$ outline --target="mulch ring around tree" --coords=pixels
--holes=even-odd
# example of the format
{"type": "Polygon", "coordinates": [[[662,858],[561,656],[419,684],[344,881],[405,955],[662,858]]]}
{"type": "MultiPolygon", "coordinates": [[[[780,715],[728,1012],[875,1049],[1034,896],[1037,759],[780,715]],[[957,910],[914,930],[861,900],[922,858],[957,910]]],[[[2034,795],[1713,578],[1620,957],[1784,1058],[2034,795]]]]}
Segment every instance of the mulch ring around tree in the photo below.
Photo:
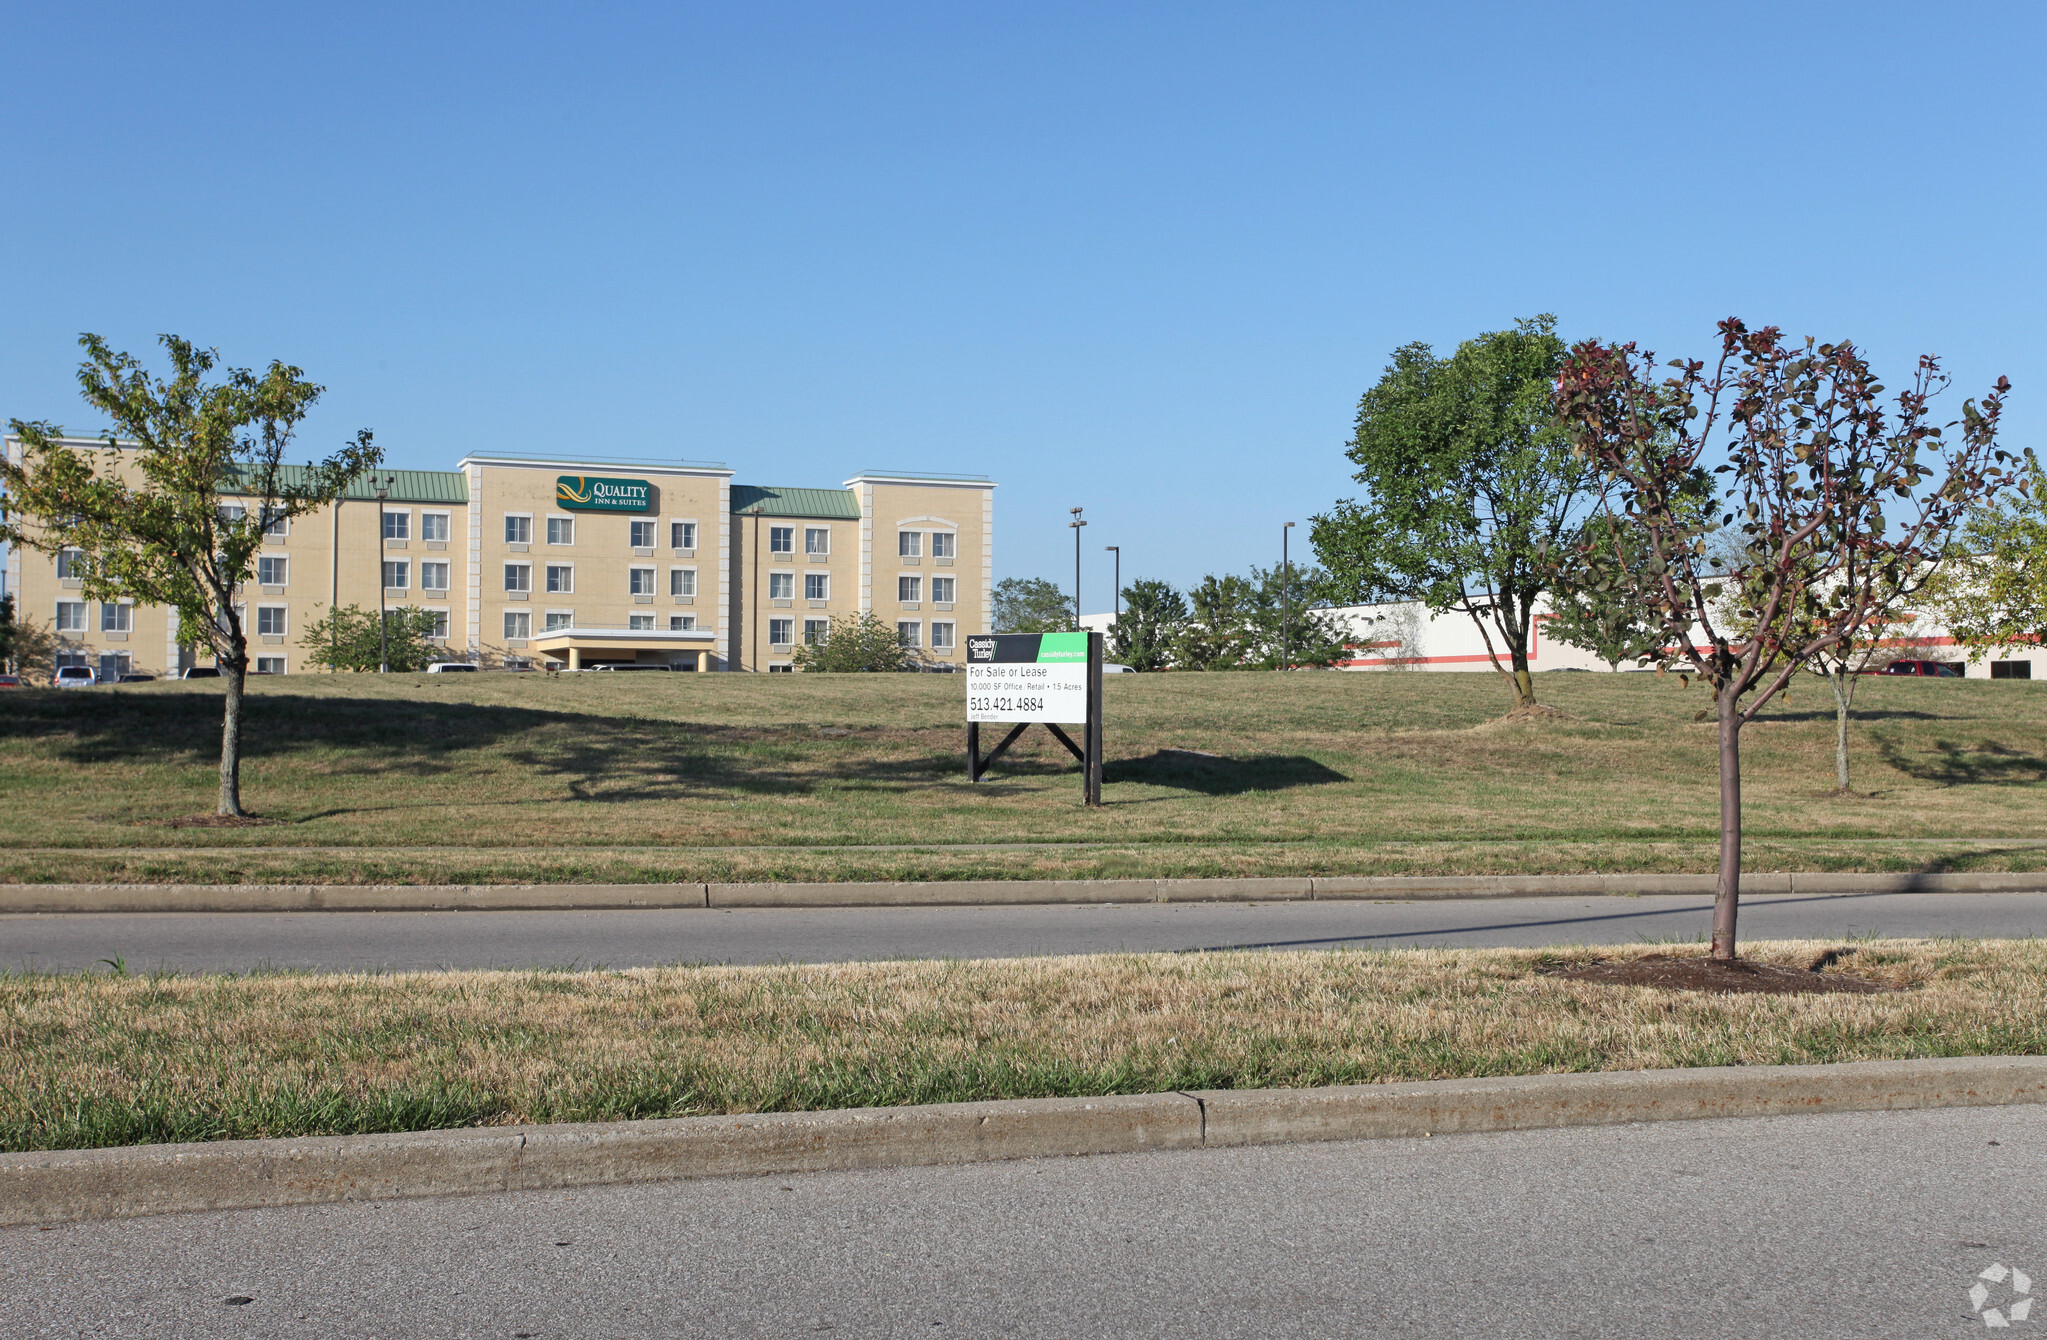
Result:
{"type": "Polygon", "coordinates": [[[287,822],[283,820],[263,818],[252,815],[225,815],[210,813],[185,816],[155,822],[172,829],[197,828],[242,828],[264,826],[287,822]]]}
{"type": "Polygon", "coordinates": [[[1741,993],[1789,994],[1812,993],[1840,993],[1863,994],[1891,993],[1902,989],[1848,973],[1823,971],[1855,951],[1828,950],[1804,968],[1742,960],[1720,961],[1701,955],[1650,954],[1635,958],[1610,960],[1547,972],[1543,975],[1569,980],[1726,994],[1741,993]]]}

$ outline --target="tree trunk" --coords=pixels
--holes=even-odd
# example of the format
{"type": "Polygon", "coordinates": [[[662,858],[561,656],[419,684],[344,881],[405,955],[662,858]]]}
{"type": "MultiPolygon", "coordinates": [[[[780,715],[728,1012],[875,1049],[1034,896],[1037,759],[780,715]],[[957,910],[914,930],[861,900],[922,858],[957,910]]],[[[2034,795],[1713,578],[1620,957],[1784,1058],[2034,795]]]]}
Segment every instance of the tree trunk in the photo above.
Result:
{"type": "Polygon", "coordinates": [[[1829,668],[1828,679],[1837,703],[1837,749],[1836,753],[1837,789],[1842,794],[1850,793],[1849,734],[1849,716],[1852,699],[1852,688],[1840,668],[1829,668]]]}
{"type": "Polygon", "coordinates": [[[225,686],[218,814],[225,816],[243,816],[239,789],[240,741],[247,658],[245,649],[237,645],[231,656],[220,666],[225,686]]]}
{"type": "Polygon", "coordinates": [[[1717,690],[1721,833],[1720,858],[1712,932],[1712,957],[1718,961],[1737,958],[1736,937],[1741,861],[1741,791],[1739,745],[1740,725],[1736,693],[1731,685],[1717,690]]]}

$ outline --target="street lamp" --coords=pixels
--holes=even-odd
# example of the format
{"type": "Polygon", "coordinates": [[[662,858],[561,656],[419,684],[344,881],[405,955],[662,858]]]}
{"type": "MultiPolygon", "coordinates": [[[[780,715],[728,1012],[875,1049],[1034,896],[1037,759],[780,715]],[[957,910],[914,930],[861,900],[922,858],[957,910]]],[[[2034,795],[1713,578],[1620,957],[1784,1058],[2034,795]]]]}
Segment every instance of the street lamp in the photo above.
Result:
{"type": "Polygon", "coordinates": [[[1290,669],[1290,583],[1291,575],[1288,544],[1291,530],[1297,524],[1290,520],[1282,525],[1282,670],[1290,669]]]}
{"type": "Polygon", "coordinates": [[[386,612],[385,587],[386,572],[385,563],[385,541],[387,530],[385,515],[385,504],[396,475],[372,476],[370,481],[379,505],[378,537],[379,541],[379,591],[380,673],[389,673],[388,650],[388,617],[386,612]]]}
{"type": "Polygon", "coordinates": [[[1081,604],[1080,582],[1081,576],[1081,530],[1087,523],[1082,517],[1082,508],[1076,507],[1069,510],[1074,519],[1069,524],[1075,533],[1075,578],[1074,631],[1080,630],[1081,604]]]}
{"type": "Polygon", "coordinates": [[[1116,555],[1114,562],[1114,619],[1120,622],[1120,546],[1110,545],[1105,547],[1105,551],[1110,552],[1116,555]]]}

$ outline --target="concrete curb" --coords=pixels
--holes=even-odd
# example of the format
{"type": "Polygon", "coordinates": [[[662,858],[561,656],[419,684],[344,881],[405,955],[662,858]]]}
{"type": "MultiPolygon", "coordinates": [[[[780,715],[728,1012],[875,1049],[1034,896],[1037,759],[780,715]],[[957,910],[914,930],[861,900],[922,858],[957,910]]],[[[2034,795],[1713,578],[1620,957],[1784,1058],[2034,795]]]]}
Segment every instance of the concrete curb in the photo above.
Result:
{"type": "Polygon", "coordinates": [[[2016,1104],[2047,1101],[2047,1057],[1973,1058],[1559,1075],[1293,1090],[1215,1091],[1096,1098],[1020,1100],[877,1109],[184,1145],[0,1155],[0,1225],[726,1176],[948,1164],[1013,1159],[1727,1117],[2016,1104]]]}
{"type": "MultiPolygon", "coordinates": [[[[1584,874],[1480,876],[1353,876],[1274,878],[771,883],[692,883],[605,885],[369,885],[0,884],[0,913],[556,910],[1148,903],[1182,902],[1479,899],[1529,896],[1712,895],[1716,878],[1708,874],[1584,874]]],[[[2013,873],[1750,873],[1743,876],[1743,893],[1760,895],[1930,892],[2047,893],[2047,871],[2013,873]]]]}

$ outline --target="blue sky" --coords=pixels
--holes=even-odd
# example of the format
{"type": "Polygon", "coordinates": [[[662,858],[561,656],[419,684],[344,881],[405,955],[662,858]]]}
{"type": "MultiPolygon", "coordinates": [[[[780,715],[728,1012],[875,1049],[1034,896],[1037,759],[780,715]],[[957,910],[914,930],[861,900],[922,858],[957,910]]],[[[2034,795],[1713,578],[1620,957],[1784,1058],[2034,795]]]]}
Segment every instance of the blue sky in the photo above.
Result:
{"type": "Polygon", "coordinates": [[[1107,606],[1106,543],[1122,545],[1125,575],[1188,581],[1277,559],[1279,529],[1352,492],[1341,453],[1358,397],[1402,342],[1455,340],[1553,310],[1565,331],[1703,354],[1722,315],[1863,343],[1897,383],[1922,349],[1942,353],[1968,395],[2011,376],[2010,441],[2031,446],[2044,419],[2041,58],[2047,8],[2035,5],[766,5],[8,6],[0,18],[10,94],[0,113],[0,414],[95,428],[71,381],[83,329],[140,352],[163,330],[214,344],[233,363],[294,362],[331,389],[303,438],[310,454],[370,426],[396,466],[446,468],[470,448],[723,459],[748,483],[833,485],[862,467],[988,473],[997,477],[997,574],[1072,578],[1068,507],[1086,506],[1087,608],[1107,606]]]}

